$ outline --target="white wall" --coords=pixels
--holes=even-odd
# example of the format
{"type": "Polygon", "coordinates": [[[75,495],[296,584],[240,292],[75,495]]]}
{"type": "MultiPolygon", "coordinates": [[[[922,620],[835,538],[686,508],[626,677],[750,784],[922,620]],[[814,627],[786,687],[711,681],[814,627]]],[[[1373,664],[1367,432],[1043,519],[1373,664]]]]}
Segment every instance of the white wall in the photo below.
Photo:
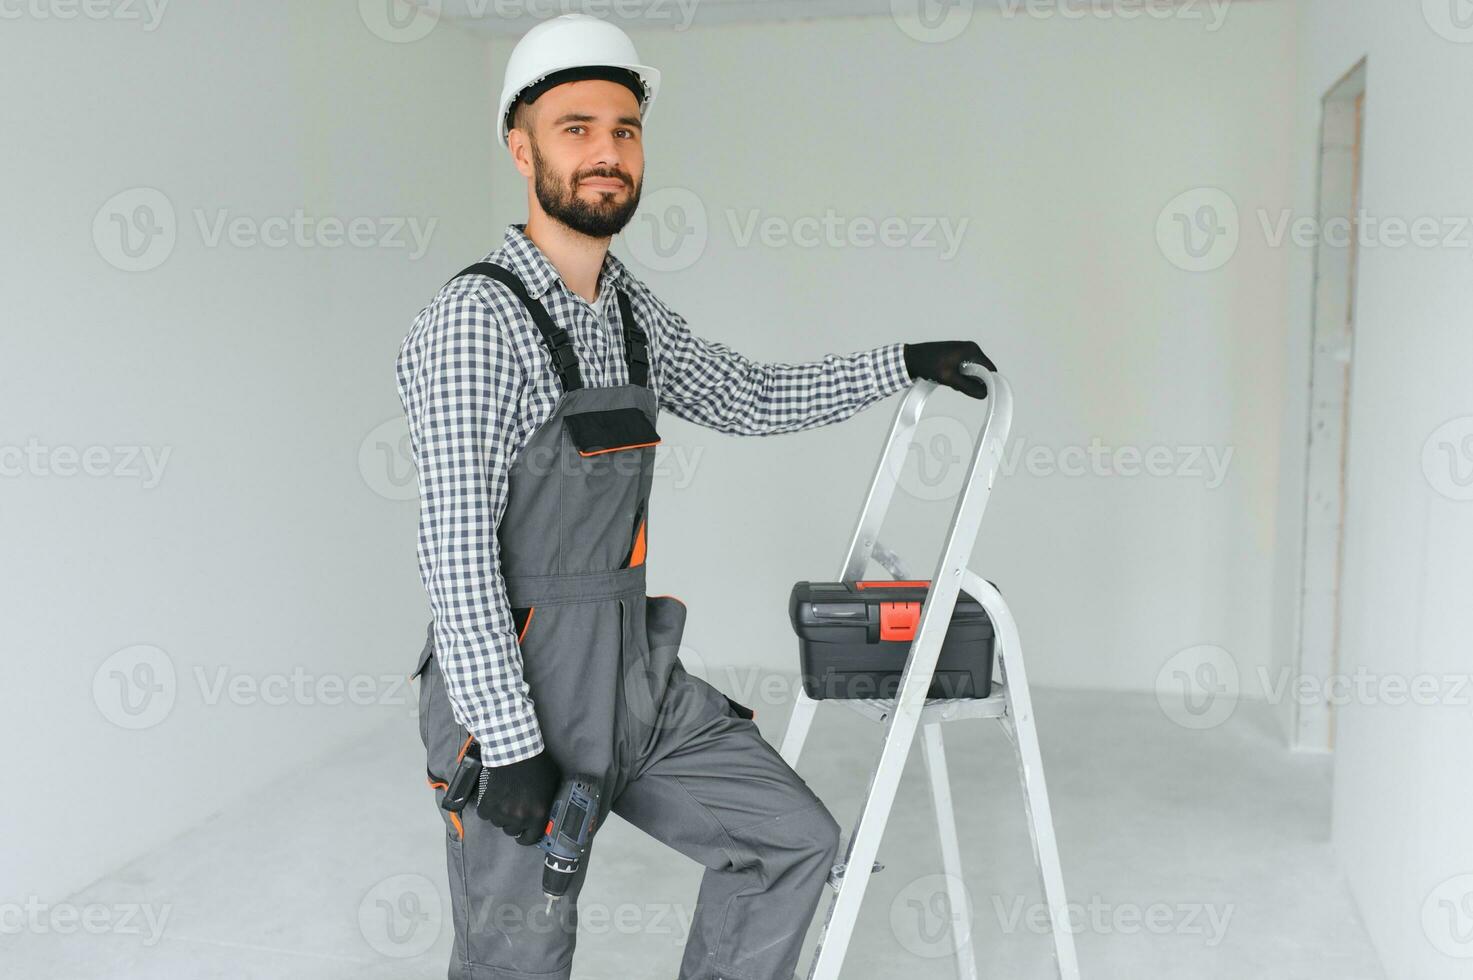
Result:
{"type": "MultiPolygon", "coordinates": [[[[1338,713],[1335,765],[1334,842],[1369,930],[1392,980],[1434,980],[1466,976],[1473,941],[1473,835],[1467,830],[1473,805],[1473,766],[1467,748],[1473,735],[1473,714],[1455,678],[1469,676],[1473,630],[1473,502],[1468,501],[1472,463],[1473,394],[1468,365],[1473,364],[1473,277],[1470,273],[1470,232],[1461,225],[1473,215],[1473,187],[1466,164],[1473,148],[1464,97],[1473,83],[1473,31],[1455,26],[1455,5],[1311,0],[1300,5],[1294,196],[1296,213],[1313,215],[1320,97],[1361,58],[1368,57],[1362,206],[1373,221],[1434,219],[1455,244],[1420,247],[1377,237],[1360,254],[1352,382],[1340,669],[1343,675],[1373,680],[1338,713]],[[1442,695],[1426,705],[1399,704],[1396,684],[1430,683],[1442,695]]],[[[1289,378],[1306,380],[1312,252],[1293,250],[1289,378]]],[[[1294,474],[1303,473],[1303,392],[1286,405],[1286,510],[1293,512],[1294,474]]],[[[1281,580],[1279,601],[1291,605],[1292,575],[1281,580]]],[[[1274,638],[1279,645],[1293,642],[1284,616],[1274,638]]]]}
{"type": "MultiPolygon", "coordinates": [[[[1257,693],[1259,666],[1267,664],[1287,286],[1283,256],[1247,232],[1231,261],[1214,272],[1187,272],[1168,261],[1157,241],[1158,216],[1178,193],[1220,186],[1243,210],[1287,208],[1294,12],[1284,3],[1234,5],[1216,31],[1204,5],[1177,19],[1039,19],[978,13],[956,39],[922,44],[887,18],[665,32],[631,29],[642,56],[663,70],[663,86],[649,121],[646,200],[636,221],[705,222],[699,258],[665,272],[627,232],[614,249],[699,332],[763,360],[800,360],[894,342],[975,337],[1014,381],[1018,402],[1014,447],[1080,451],[1092,445],[1232,453],[1225,482],[1209,489],[1205,475],[1164,477],[1015,472],[998,486],[980,540],[978,565],[1013,600],[1038,684],[1150,691],[1165,661],[1182,648],[1219,643],[1236,656],[1246,693],[1257,693]],[[842,218],[941,219],[964,231],[954,258],[935,248],[740,244],[749,216],[792,224],[831,212],[842,218]]],[[[651,531],[652,591],[681,593],[691,605],[686,643],[726,684],[755,685],[762,671],[727,676],[719,664],[793,669],[797,653],[784,609],[794,579],[834,577],[896,398],[843,425],[765,440],[721,436],[665,417],[667,447],[699,461],[693,481],[683,482],[673,452],[657,488],[651,531]]],[[[951,503],[927,505],[918,479],[887,539],[928,576],[951,503]]],[[[506,160],[495,168],[498,224],[524,217],[523,181],[506,160]]],[[[944,391],[934,405],[954,419],[928,436],[974,427],[975,407],[944,391]]],[[[953,491],[962,467],[944,462],[946,442],[926,443],[953,491]]],[[[513,42],[497,40],[494,59],[501,64],[513,42]]]]}
{"type": "Polygon", "coordinates": [[[359,450],[375,426],[400,414],[392,362],[413,315],[446,273],[483,237],[490,138],[478,123],[488,85],[484,42],[446,28],[415,44],[387,43],[368,30],[355,4],[170,4],[158,22],[58,17],[84,8],[147,13],[144,5],[9,5],[0,38],[7,96],[0,104],[5,219],[1,225],[0,413],[6,468],[0,514],[7,683],[1,685],[0,902],[52,901],[329,749],[352,751],[357,735],[411,705],[335,705],[332,687],[273,706],[248,691],[207,703],[220,676],[268,683],[296,671],[334,683],[364,676],[360,700],[402,700],[391,679],[406,672],[422,639],[425,605],[414,562],[414,504],[385,498],[386,470],[360,472],[359,450]],[[290,217],[298,208],[311,218],[400,217],[439,222],[421,259],[407,247],[207,245],[194,216],[290,217]],[[109,263],[121,239],[104,213],[102,249],[94,244],[94,218],[114,194],[140,186],[160,191],[175,209],[175,247],[155,269],[126,272],[109,263]],[[138,731],[118,726],[117,652],[141,644],[155,647],[156,682],[172,664],[177,687],[150,700],[138,731]],[[63,447],[107,452],[93,461],[115,475],[58,475],[63,447]],[[132,476],[136,447],[167,454],[159,481],[132,476]],[[39,464],[14,458],[32,439],[43,452],[39,464]]]}

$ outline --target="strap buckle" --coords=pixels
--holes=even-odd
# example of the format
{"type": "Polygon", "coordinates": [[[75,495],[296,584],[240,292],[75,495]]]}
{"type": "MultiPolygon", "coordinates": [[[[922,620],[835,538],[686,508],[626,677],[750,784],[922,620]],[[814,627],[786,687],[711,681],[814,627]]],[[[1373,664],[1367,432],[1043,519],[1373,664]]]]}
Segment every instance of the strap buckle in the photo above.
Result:
{"type": "Polygon", "coordinates": [[[560,373],[564,373],[577,364],[577,358],[568,334],[564,331],[559,331],[558,335],[549,341],[549,348],[552,360],[556,369],[560,373]]]}

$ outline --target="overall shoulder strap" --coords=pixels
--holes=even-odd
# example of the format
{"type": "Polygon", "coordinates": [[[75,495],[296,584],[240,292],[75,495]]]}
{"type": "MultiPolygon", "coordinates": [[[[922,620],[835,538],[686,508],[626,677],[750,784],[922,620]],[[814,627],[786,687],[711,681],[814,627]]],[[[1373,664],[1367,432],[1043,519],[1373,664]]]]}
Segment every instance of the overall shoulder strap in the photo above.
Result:
{"type": "Polygon", "coordinates": [[[648,349],[647,336],[635,321],[629,299],[625,292],[620,289],[617,293],[624,338],[626,356],[631,384],[648,387],[648,349]]]}
{"type": "Polygon", "coordinates": [[[482,262],[471,265],[452,278],[476,274],[488,276],[506,285],[523,303],[540,333],[551,357],[554,369],[558,374],[565,392],[583,388],[581,374],[571,340],[567,332],[556,324],[541,303],[531,297],[520,279],[510,270],[491,262],[482,262]]]}

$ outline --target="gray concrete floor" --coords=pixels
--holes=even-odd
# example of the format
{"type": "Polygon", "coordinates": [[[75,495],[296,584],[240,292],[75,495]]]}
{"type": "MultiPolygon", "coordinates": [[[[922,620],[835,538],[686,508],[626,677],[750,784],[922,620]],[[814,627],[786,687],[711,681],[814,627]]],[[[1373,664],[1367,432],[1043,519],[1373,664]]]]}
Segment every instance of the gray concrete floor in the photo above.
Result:
{"type": "MultiPolygon", "coordinates": [[[[1085,980],[1164,978],[1379,980],[1383,978],[1328,846],[1329,760],[1286,753],[1263,706],[1244,703],[1220,729],[1189,732],[1170,723],[1150,697],[1040,690],[1034,696],[1085,980]]],[[[416,723],[405,717],[360,746],[355,760],[297,775],[71,897],[75,906],[143,907],[126,929],[0,933],[0,976],[32,978],[313,978],[443,978],[450,942],[441,826],[426,785],[416,723]]],[[[1011,749],[994,721],[968,721],[946,726],[971,911],[969,931],[984,978],[1041,978],[1053,975],[1011,749]]],[[[581,980],[674,978],[701,868],[616,819],[604,828],[581,906],[584,925],[573,975],[581,980]]],[[[847,979],[955,976],[933,816],[918,747],[910,763],[880,855],[887,868],[873,879],[843,974],[847,979]]],[[[800,771],[847,829],[879,747],[880,728],[836,706],[821,710],[800,771]]],[[[767,709],[762,730],[776,744],[786,720],[767,709]]]]}

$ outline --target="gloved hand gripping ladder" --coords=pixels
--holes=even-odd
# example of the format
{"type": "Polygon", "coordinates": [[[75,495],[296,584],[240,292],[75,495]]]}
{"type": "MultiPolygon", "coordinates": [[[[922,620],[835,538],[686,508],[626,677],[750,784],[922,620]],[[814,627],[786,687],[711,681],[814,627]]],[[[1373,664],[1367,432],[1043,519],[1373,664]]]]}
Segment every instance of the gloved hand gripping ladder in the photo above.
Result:
{"type": "MultiPolygon", "coordinates": [[[[1042,763],[1016,623],[997,589],[968,567],[990,491],[997,474],[1012,421],[1012,393],[1006,379],[969,362],[962,370],[987,382],[987,416],[957,501],[943,550],[935,570],[895,698],[836,701],[886,726],[883,750],[871,778],[842,862],[834,867],[829,883],[838,891],[829,908],[808,976],[812,980],[837,980],[870,875],[845,873],[854,868],[880,870],[875,859],[917,727],[924,727],[922,746],[936,810],[939,839],[955,928],[961,927],[955,951],[959,978],[977,978],[968,920],[955,921],[969,912],[961,875],[960,854],[940,727],[943,722],[968,718],[996,718],[1010,737],[1016,753],[1030,835],[1052,927],[1054,958],[1060,980],[1078,980],[1079,973],[1042,763]],[[1001,676],[986,699],[926,699],[960,588],[978,600],[990,616],[997,640],[996,660],[1001,676]]],[[[877,539],[926,401],[938,385],[920,379],[900,404],[841,570],[840,581],[862,580],[872,557],[898,579],[910,578],[877,539]]],[[[795,768],[819,702],[800,689],[780,753],[795,768]]]]}

